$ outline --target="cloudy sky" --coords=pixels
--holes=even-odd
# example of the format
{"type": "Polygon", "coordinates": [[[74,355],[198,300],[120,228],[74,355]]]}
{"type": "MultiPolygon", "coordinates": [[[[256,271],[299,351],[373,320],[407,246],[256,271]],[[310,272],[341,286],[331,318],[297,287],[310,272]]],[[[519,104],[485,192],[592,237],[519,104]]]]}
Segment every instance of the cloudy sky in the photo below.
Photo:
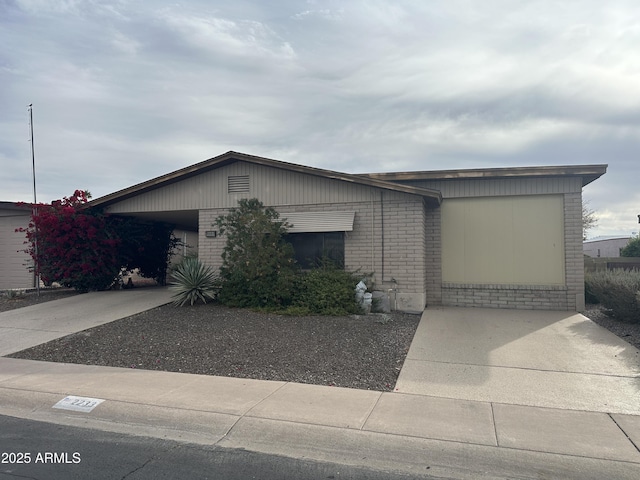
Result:
{"type": "Polygon", "coordinates": [[[584,189],[584,197],[600,219],[590,236],[637,233],[640,208],[640,6],[636,0],[514,1],[510,0],[372,1],[359,0],[189,1],[179,3],[162,0],[0,0],[0,201],[32,200],[32,183],[28,104],[32,104],[38,200],[47,201],[71,194],[75,188],[89,189],[95,198],[231,150],[350,173],[541,165],[608,164],[608,173],[584,189]]]}

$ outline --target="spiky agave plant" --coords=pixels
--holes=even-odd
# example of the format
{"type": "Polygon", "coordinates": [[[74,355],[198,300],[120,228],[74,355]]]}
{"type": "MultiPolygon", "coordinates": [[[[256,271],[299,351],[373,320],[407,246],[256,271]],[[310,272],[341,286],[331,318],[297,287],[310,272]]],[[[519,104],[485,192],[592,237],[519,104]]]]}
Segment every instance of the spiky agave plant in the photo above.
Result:
{"type": "Polygon", "coordinates": [[[214,300],[217,292],[217,277],[211,268],[200,262],[198,258],[194,257],[187,257],[178,265],[173,273],[174,283],[169,287],[174,293],[172,297],[174,305],[181,306],[188,302],[192,305],[197,301],[201,300],[206,304],[208,300],[214,300]]]}

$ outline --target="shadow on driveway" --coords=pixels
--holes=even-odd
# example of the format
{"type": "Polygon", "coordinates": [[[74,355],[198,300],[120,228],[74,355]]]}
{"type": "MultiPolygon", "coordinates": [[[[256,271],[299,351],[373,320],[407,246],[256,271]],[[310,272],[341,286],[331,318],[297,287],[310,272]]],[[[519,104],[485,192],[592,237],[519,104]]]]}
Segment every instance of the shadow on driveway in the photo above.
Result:
{"type": "Polygon", "coordinates": [[[623,413],[640,413],[640,351],[580,314],[569,312],[444,307],[425,310],[396,386],[396,391],[481,401],[623,413]]]}

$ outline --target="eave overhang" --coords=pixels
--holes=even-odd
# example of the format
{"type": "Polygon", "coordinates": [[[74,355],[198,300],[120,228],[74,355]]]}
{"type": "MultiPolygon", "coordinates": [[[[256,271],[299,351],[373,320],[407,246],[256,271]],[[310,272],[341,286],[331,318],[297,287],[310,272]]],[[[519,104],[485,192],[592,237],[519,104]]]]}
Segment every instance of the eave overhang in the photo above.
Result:
{"type": "Polygon", "coordinates": [[[480,179],[522,178],[572,176],[581,177],[583,187],[594,181],[607,172],[608,164],[595,164],[593,165],[538,166],[526,167],[451,170],[402,172],[377,173],[361,174],[366,177],[389,181],[400,181],[441,180],[480,179]]]}

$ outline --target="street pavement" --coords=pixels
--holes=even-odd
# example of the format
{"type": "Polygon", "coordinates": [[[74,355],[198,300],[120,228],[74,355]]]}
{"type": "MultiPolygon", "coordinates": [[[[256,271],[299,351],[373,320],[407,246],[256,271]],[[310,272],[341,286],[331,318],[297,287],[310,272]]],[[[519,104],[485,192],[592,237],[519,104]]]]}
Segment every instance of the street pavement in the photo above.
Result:
{"type": "MultiPolygon", "coordinates": [[[[426,309],[393,393],[278,382],[0,358],[0,414],[36,421],[234,449],[405,473],[415,478],[637,478],[640,464],[640,352],[582,316],[571,312],[540,312],[504,310],[443,308],[426,309]],[[89,412],[52,408],[68,395],[103,400],[89,412]]],[[[71,320],[62,329],[45,322],[41,312],[0,312],[0,338],[18,328],[22,329],[21,345],[41,343],[41,331],[64,336],[74,328],[71,320]]],[[[82,304],[48,303],[62,323],[74,316],[80,330],[93,318],[104,314],[109,302],[122,303],[105,291],[98,310],[90,301],[82,304]]],[[[169,302],[165,289],[150,289],[140,295],[140,304],[154,306],[169,302]]],[[[127,297],[127,303],[136,304],[136,294],[127,297]]],[[[12,348],[0,341],[5,355],[12,348]]]]}
{"type": "Polygon", "coordinates": [[[24,478],[54,480],[110,480],[114,479],[141,480],[190,480],[245,480],[249,479],[272,480],[319,480],[334,479],[357,480],[405,480],[410,477],[398,472],[373,470],[369,468],[252,452],[242,449],[231,449],[215,446],[191,444],[157,438],[136,436],[27,420],[0,415],[0,444],[11,445],[11,451],[24,454],[19,458],[15,457],[0,464],[0,479],[24,478]]]}

